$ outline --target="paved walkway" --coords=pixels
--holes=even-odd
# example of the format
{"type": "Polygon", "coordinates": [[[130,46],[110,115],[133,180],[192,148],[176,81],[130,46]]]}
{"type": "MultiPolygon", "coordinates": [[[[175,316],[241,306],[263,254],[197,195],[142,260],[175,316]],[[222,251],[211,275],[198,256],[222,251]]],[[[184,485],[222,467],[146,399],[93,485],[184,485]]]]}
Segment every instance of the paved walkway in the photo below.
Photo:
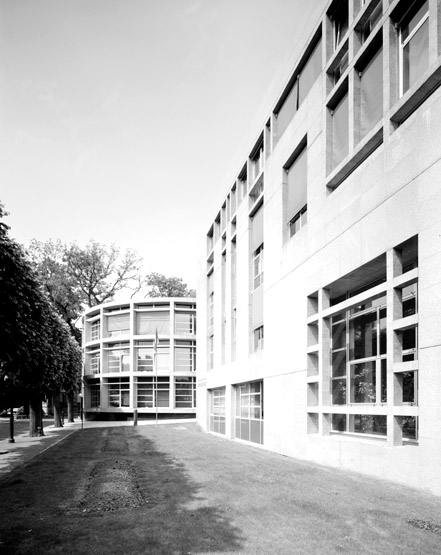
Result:
{"type": "MultiPolygon", "coordinates": [[[[111,422],[99,421],[93,422],[85,421],[82,425],[80,420],[76,419],[74,423],[65,423],[64,427],[60,428],[56,428],[52,425],[45,425],[44,430],[45,435],[41,437],[29,437],[28,432],[18,433],[15,437],[15,443],[9,443],[8,439],[0,440],[0,478],[17,468],[25,464],[40,454],[81,428],[87,429],[101,427],[133,426],[133,422],[127,421],[119,421],[111,422]]],[[[155,425],[155,420],[141,420],[137,422],[139,426],[151,425],[155,425]]],[[[167,424],[176,422],[176,420],[160,420],[158,424],[167,424]]],[[[194,418],[186,420],[181,420],[178,422],[195,422],[194,418]]]]}

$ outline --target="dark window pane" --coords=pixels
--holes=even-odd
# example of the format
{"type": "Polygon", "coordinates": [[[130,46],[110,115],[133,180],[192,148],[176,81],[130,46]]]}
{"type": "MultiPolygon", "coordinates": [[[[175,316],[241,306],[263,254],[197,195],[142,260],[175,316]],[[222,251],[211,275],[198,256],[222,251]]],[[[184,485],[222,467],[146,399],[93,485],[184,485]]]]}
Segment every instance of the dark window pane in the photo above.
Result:
{"type": "Polygon", "coordinates": [[[377,342],[376,319],[376,312],[372,312],[355,318],[350,321],[350,359],[352,360],[369,357],[377,355],[377,342]]]}
{"type": "Polygon", "coordinates": [[[332,353],[332,375],[335,379],[335,377],[341,377],[346,376],[346,352],[344,349],[343,351],[339,351],[335,353],[332,353]]]}
{"type": "Polygon", "coordinates": [[[333,379],[332,382],[332,403],[335,405],[339,405],[346,404],[346,379],[333,379]]]}
{"type": "Polygon", "coordinates": [[[403,403],[415,403],[415,372],[406,372],[402,374],[403,381],[402,385],[403,391],[403,403]]]}
{"type": "Polygon", "coordinates": [[[417,440],[417,430],[416,417],[410,416],[403,416],[402,419],[402,432],[403,438],[417,440]]]}
{"type": "Polygon", "coordinates": [[[362,433],[374,435],[379,435],[383,436],[387,435],[387,417],[384,415],[354,415],[354,432],[358,433],[362,433]]]}
{"type": "Polygon", "coordinates": [[[351,365],[351,402],[358,403],[376,403],[376,371],[374,362],[351,365]]]}
{"type": "Polygon", "coordinates": [[[346,430],[346,415],[344,414],[333,414],[332,417],[332,430],[334,431],[345,432],[346,430]]]}
{"type": "Polygon", "coordinates": [[[334,350],[344,348],[346,344],[346,325],[345,321],[339,323],[332,326],[332,349],[334,350]]]}

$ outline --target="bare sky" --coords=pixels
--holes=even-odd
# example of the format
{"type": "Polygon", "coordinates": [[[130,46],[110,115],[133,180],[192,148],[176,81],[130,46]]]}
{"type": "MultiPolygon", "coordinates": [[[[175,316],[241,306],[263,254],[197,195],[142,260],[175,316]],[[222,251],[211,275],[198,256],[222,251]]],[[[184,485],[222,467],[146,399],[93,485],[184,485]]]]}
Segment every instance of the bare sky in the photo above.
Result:
{"type": "Polygon", "coordinates": [[[257,134],[264,121],[256,121],[256,111],[260,108],[269,84],[282,69],[308,19],[301,0],[0,0],[0,198],[10,213],[11,235],[25,245],[32,237],[41,240],[52,238],[85,244],[91,237],[104,244],[116,243],[123,248],[135,248],[144,259],[145,270],[183,277],[190,287],[195,287],[204,252],[206,233],[231,176],[240,169],[234,165],[246,157],[244,134],[257,134]]]}

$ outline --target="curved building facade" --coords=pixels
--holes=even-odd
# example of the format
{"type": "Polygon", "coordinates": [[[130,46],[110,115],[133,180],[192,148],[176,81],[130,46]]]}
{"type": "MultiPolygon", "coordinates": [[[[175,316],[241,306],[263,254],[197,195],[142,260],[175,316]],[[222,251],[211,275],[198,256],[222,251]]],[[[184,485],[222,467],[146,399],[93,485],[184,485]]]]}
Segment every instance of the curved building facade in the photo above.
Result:
{"type": "Polygon", "coordinates": [[[89,309],[83,317],[83,343],[84,411],[86,419],[119,419],[132,418],[137,410],[138,418],[194,417],[196,410],[196,300],[191,298],[154,298],[140,301],[106,303],[89,309]]]}

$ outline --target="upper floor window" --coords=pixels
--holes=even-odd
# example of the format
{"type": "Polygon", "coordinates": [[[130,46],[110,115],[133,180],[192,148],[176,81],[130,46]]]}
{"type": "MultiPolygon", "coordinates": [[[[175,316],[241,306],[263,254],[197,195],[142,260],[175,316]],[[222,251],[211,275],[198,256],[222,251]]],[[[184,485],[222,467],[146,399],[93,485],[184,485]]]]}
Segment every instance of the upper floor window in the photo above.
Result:
{"type": "Polygon", "coordinates": [[[253,252],[253,285],[254,289],[260,286],[263,282],[263,243],[253,252]]]}
{"type": "Polygon", "coordinates": [[[360,140],[371,131],[381,118],[383,114],[383,53],[381,48],[371,58],[363,69],[359,71],[360,83],[360,140]]]}
{"type": "Polygon", "coordinates": [[[107,321],[108,337],[116,337],[126,335],[128,335],[130,331],[130,316],[128,312],[124,314],[116,315],[109,316],[107,321]]]}
{"type": "Polygon", "coordinates": [[[307,149],[305,144],[298,154],[295,152],[293,161],[289,160],[285,167],[287,174],[287,220],[289,228],[289,233],[291,237],[306,223],[307,203],[307,149]]]}
{"type": "Polygon", "coordinates": [[[255,329],[253,333],[253,347],[254,351],[258,351],[263,349],[264,347],[264,326],[262,325],[255,329]]]}
{"type": "Polygon", "coordinates": [[[347,155],[349,151],[349,112],[348,93],[346,92],[337,105],[331,112],[332,122],[332,151],[331,168],[334,169],[347,155]]]}
{"type": "Polygon", "coordinates": [[[330,17],[332,21],[333,32],[334,46],[335,51],[341,42],[342,39],[345,35],[349,25],[349,15],[348,0],[340,0],[330,14],[330,17]]]}
{"type": "Polygon", "coordinates": [[[428,0],[423,1],[418,1],[414,2],[398,23],[399,37],[400,70],[401,74],[400,84],[402,95],[424,74],[429,65],[429,11],[428,0]]]}
{"type": "Polygon", "coordinates": [[[196,334],[196,314],[192,312],[186,313],[188,312],[175,312],[175,333],[183,335],[192,334],[196,334]]]}
{"type": "Polygon", "coordinates": [[[100,336],[100,320],[96,320],[91,323],[91,333],[90,337],[91,341],[99,340],[100,336]]]}

